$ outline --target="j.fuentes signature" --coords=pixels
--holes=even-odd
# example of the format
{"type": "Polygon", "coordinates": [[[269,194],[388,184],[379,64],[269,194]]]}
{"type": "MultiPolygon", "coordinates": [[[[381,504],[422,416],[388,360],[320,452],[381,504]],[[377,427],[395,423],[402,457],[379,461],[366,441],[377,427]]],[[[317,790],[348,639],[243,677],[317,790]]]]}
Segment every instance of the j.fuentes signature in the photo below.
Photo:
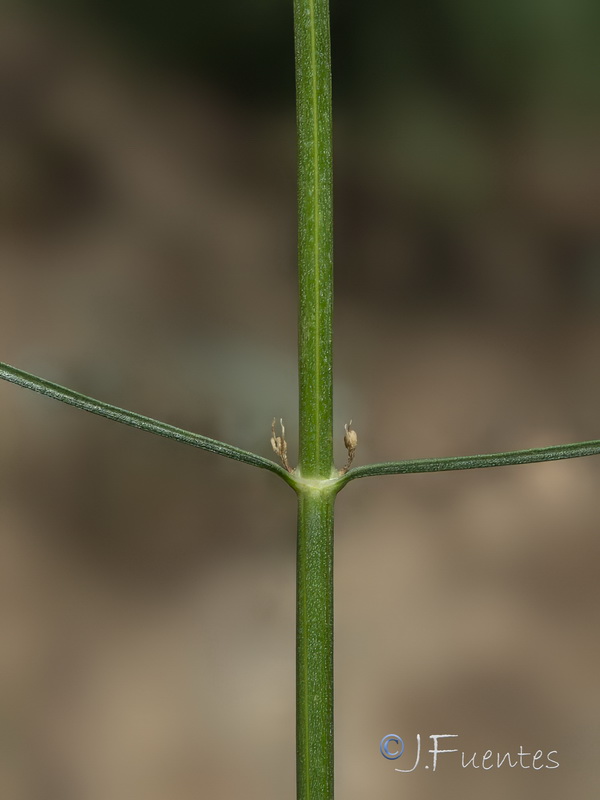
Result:
{"type": "MultiPolygon", "coordinates": [[[[538,750],[530,752],[525,750],[522,744],[518,749],[515,753],[507,752],[503,753],[486,750],[480,755],[476,752],[469,755],[463,751],[460,752],[460,763],[463,768],[471,768],[487,770],[504,766],[511,768],[533,769],[538,770],[559,768],[558,760],[552,757],[558,755],[557,750],[552,750],[545,754],[542,750],[538,750]]],[[[432,742],[432,747],[427,751],[432,757],[429,763],[423,764],[424,768],[434,771],[438,768],[438,756],[442,754],[459,754],[459,748],[440,748],[440,740],[453,739],[458,738],[458,734],[432,734],[428,737],[432,742]]],[[[380,741],[380,751],[384,758],[391,760],[399,759],[403,755],[405,748],[404,740],[396,734],[388,734],[380,741]]],[[[416,734],[416,757],[411,767],[404,769],[396,767],[395,771],[403,773],[413,772],[419,765],[421,758],[421,736],[416,734]]]]}

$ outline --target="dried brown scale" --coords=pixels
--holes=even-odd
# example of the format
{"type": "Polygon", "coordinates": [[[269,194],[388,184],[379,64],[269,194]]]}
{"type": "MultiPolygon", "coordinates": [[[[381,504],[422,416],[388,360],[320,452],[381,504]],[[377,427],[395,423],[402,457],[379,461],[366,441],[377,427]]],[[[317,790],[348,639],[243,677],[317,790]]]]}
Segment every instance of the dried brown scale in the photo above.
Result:
{"type": "Polygon", "coordinates": [[[345,474],[350,468],[354,458],[358,441],[357,433],[352,427],[352,419],[350,422],[344,426],[345,430],[344,443],[347,450],[348,456],[346,464],[342,470],[340,470],[340,474],[345,474]]]}
{"type": "Polygon", "coordinates": [[[287,443],[285,437],[285,428],[282,419],[280,419],[281,432],[281,436],[278,436],[275,428],[277,419],[273,418],[272,425],[272,431],[271,444],[274,451],[279,457],[283,466],[289,473],[293,473],[295,471],[289,465],[287,458],[287,443]]]}

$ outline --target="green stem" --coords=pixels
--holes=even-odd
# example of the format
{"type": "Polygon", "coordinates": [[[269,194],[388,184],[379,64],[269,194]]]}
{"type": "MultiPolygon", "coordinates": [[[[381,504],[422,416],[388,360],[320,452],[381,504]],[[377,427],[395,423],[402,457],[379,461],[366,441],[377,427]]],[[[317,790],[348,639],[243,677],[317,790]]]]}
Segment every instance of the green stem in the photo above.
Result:
{"type": "Polygon", "coordinates": [[[297,589],[297,800],[333,800],[333,503],[339,485],[333,464],[332,318],[333,296],[332,208],[332,139],[331,68],[328,0],[294,0],[297,107],[298,163],[299,382],[299,464],[296,471],[298,499],[297,589]]]}
{"type": "Polygon", "coordinates": [[[242,462],[268,470],[277,474],[289,484],[295,487],[295,483],[291,475],[279,465],[265,458],[227,444],[153,419],[86,396],[64,387],[0,362],[0,378],[86,411],[130,426],[242,462]]]}
{"type": "Polygon", "coordinates": [[[331,800],[333,796],[333,528],[335,491],[318,490],[312,491],[299,491],[298,507],[297,586],[297,800],[331,800]]]}
{"type": "Polygon", "coordinates": [[[562,460],[600,454],[600,440],[589,441],[538,448],[477,455],[440,458],[419,459],[373,464],[354,468],[341,477],[337,485],[341,484],[340,488],[351,480],[370,476],[398,474],[426,473],[484,468],[562,460]]]}
{"type": "Polygon", "coordinates": [[[299,354],[300,426],[299,430],[300,444],[299,473],[306,478],[331,478],[333,465],[332,406],[332,322],[333,288],[332,213],[332,132],[330,44],[328,0],[294,0],[297,107],[298,163],[299,354]]]}

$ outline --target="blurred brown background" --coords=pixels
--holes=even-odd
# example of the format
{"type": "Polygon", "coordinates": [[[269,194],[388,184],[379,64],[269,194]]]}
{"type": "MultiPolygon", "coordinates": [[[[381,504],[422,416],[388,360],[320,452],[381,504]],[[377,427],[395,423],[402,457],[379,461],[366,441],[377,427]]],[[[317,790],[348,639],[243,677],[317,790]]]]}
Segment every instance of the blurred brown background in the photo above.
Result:
{"type": "MultiPolygon", "coordinates": [[[[0,359],[80,391],[269,456],[270,419],[283,415],[295,454],[295,152],[291,2],[224,0],[220,3],[4,2],[0,18],[0,359]]],[[[600,323],[599,5],[593,0],[434,0],[427,2],[333,3],[336,182],[336,426],[341,463],[343,423],[352,417],[360,439],[358,462],[491,451],[598,438],[600,323]]],[[[273,475],[114,425],[3,383],[0,388],[0,796],[9,800],[163,800],[294,797],[294,497],[273,475]]],[[[597,798],[600,703],[597,625],[600,595],[600,458],[464,473],[370,479],[351,484],[339,498],[336,555],[336,774],[340,799],[597,798]],[[417,732],[428,749],[430,734],[457,733],[459,751],[558,751],[559,769],[462,769],[444,755],[437,771],[393,772],[411,766],[417,732]],[[406,737],[406,762],[384,761],[378,741],[390,732],[406,737]]]]}

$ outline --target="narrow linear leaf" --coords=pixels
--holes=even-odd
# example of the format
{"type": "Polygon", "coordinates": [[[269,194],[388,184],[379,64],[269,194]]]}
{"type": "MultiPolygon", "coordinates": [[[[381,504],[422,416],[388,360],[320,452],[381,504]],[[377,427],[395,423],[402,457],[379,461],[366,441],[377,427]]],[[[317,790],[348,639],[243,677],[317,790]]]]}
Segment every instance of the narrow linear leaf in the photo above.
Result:
{"type": "Polygon", "coordinates": [[[109,404],[86,396],[1,362],[0,363],[0,378],[7,381],[47,396],[86,411],[126,425],[158,435],[245,463],[268,470],[280,476],[290,485],[294,486],[293,478],[283,468],[268,459],[225,443],[168,424],[109,404]]]}
{"type": "Polygon", "coordinates": [[[380,475],[424,473],[474,469],[553,461],[596,455],[600,454],[600,440],[588,441],[546,447],[478,455],[410,460],[372,464],[351,469],[340,479],[343,484],[358,478],[380,475]]]}

